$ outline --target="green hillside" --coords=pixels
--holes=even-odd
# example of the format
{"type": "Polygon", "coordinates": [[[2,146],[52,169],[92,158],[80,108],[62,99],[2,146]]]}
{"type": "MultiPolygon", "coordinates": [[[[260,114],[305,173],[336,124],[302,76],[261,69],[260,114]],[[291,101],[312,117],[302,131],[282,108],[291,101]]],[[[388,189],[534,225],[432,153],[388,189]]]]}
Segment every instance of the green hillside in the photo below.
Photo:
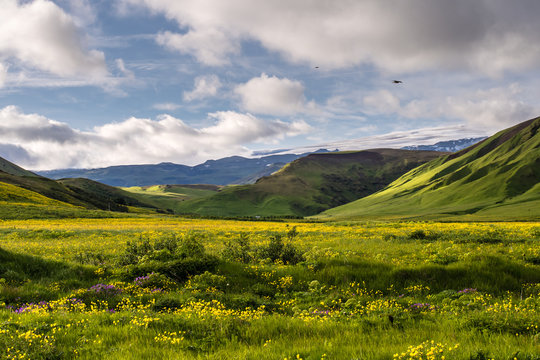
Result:
{"type": "Polygon", "coordinates": [[[386,149],[375,149],[366,151],[323,153],[312,154],[294,161],[272,175],[259,179],[255,184],[249,185],[228,186],[213,196],[181,202],[177,208],[179,212],[218,216],[301,216],[312,215],[329,208],[352,201],[378,191],[407,171],[445,154],[439,152],[386,149]]]}
{"type": "Polygon", "coordinates": [[[130,206],[153,208],[153,206],[140,201],[123,190],[85,179],[64,179],[56,181],[39,176],[21,168],[4,159],[0,158],[0,167],[5,170],[0,170],[0,219],[15,218],[31,218],[47,216],[56,217],[102,217],[106,214],[93,211],[83,213],[88,210],[106,210],[126,212],[130,211],[130,206]]]}
{"type": "Polygon", "coordinates": [[[341,219],[382,217],[409,218],[441,218],[454,219],[458,217],[462,220],[533,219],[540,219],[540,118],[535,118],[500,132],[473,146],[456,153],[434,160],[407,173],[392,183],[383,190],[372,195],[342,206],[327,211],[316,217],[323,219],[341,219]]]}
{"type": "Polygon", "coordinates": [[[88,210],[84,208],[60,201],[49,198],[34,191],[28,190],[21,187],[2,182],[0,182],[0,220],[15,219],[42,218],[63,218],[86,217],[105,217],[112,213],[100,211],[102,212],[88,210]]]}
{"type": "Polygon", "coordinates": [[[145,203],[160,209],[164,209],[169,212],[177,212],[181,210],[181,202],[188,200],[203,198],[213,195],[223,187],[215,185],[156,185],[142,187],[136,186],[122,189],[129,192],[131,196],[145,203]]]}
{"type": "Polygon", "coordinates": [[[94,207],[98,209],[116,211],[128,211],[128,206],[152,208],[155,207],[139,199],[128,192],[118,188],[100,183],[92,180],[81,178],[75,179],[64,179],[56,180],[56,182],[70,190],[76,198],[84,202],[90,208],[94,207]]]}

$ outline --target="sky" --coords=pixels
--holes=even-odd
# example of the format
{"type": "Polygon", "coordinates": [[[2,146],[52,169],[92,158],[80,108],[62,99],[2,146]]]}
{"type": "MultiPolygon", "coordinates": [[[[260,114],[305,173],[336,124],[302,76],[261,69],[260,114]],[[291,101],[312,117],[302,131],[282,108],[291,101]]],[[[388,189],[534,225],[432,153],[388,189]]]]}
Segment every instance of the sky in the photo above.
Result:
{"type": "Polygon", "coordinates": [[[339,143],[358,144],[358,148],[427,144],[445,140],[487,135],[540,115],[540,20],[540,2],[536,0],[286,0],[0,0],[0,156],[28,169],[91,168],[125,164],[146,164],[167,162],[191,165],[231,155],[249,156],[265,150],[288,149],[339,143]]]}

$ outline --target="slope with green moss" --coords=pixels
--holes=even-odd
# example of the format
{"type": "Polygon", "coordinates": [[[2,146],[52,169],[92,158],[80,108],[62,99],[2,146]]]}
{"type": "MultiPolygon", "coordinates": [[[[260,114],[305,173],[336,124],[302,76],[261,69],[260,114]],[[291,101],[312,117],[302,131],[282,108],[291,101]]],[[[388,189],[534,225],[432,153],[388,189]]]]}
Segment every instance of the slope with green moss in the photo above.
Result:
{"type": "Polygon", "coordinates": [[[392,183],[383,190],[372,195],[342,206],[327,211],[317,217],[327,219],[362,218],[380,216],[403,218],[439,218],[480,220],[501,219],[540,219],[540,118],[536,118],[502,131],[475,145],[456,153],[434,160],[407,173],[392,183]]]}
{"type": "Polygon", "coordinates": [[[324,153],[312,154],[294,161],[272,175],[259,179],[255,184],[249,185],[229,186],[210,197],[182,202],[178,207],[179,212],[218,216],[302,216],[315,214],[331,207],[346,203],[378,191],[405,172],[435,158],[442,156],[441,152],[399,150],[393,149],[375,149],[363,151],[324,153]]]}

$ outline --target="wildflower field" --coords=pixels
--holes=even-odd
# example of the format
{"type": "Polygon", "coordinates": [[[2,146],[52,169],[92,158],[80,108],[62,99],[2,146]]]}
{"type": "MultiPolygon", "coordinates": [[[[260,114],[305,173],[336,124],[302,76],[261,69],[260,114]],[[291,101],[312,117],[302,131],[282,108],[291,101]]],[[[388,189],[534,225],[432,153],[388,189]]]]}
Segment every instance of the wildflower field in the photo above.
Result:
{"type": "Polygon", "coordinates": [[[134,217],[102,219],[11,220],[0,222],[0,359],[477,359],[540,359],[540,223],[510,223],[352,222],[335,223],[210,220],[169,217],[134,217]]]}

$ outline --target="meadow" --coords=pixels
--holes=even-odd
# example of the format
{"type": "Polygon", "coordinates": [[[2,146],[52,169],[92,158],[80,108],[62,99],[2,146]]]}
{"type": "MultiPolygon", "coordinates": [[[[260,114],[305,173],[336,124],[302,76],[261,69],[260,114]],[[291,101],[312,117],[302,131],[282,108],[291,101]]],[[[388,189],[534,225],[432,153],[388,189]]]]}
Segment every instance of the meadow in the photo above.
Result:
{"type": "Polygon", "coordinates": [[[0,222],[0,350],[0,359],[442,359],[540,359],[540,224],[535,222],[511,223],[373,222],[246,221],[194,219],[160,216],[114,218],[6,220],[0,222]]]}

